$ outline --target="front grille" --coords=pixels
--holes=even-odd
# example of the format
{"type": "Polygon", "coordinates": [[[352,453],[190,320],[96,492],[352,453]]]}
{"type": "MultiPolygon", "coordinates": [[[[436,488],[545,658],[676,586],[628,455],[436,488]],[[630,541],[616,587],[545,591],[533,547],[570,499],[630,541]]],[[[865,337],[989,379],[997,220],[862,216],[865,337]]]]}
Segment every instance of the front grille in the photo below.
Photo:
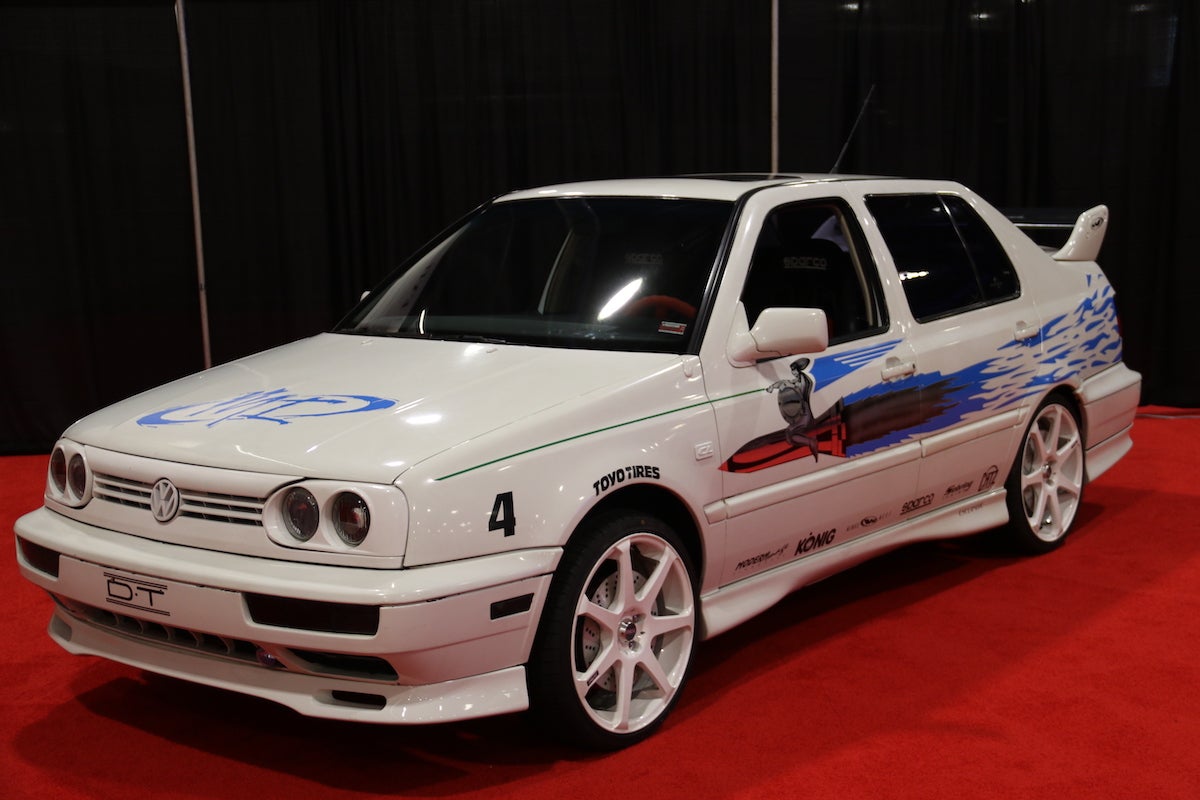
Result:
{"type": "Polygon", "coordinates": [[[54,594],[55,601],[74,616],[90,623],[117,631],[131,637],[148,640],[190,650],[257,663],[256,655],[258,647],[251,642],[200,632],[140,619],[82,603],[54,594]]]}
{"type": "MultiPolygon", "coordinates": [[[[260,498],[203,492],[179,487],[180,497],[180,509],[177,516],[217,522],[261,527],[265,500],[260,498]]],[[[93,494],[97,499],[150,511],[152,484],[107,474],[96,473],[94,477],[93,494]]]]}

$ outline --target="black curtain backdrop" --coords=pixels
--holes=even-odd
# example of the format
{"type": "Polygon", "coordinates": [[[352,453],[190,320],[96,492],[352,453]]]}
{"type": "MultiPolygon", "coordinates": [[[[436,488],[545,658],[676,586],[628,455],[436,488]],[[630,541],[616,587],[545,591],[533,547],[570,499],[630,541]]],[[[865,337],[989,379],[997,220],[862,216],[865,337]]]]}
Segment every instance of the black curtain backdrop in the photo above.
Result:
{"type": "Polygon", "coordinates": [[[160,2],[111,5],[0,7],[0,378],[0,452],[47,451],[64,426],[82,414],[150,386],[197,370],[202,359],[179,55],[171,6],[160,2]]]}
{"type": "MultiPolygon", "coordinates": [[[[186,4],[213,357],[216,363],[324,330],[403,257],[449,222],[495,193],[545,182],[634,175],[767,170],[770,165],[770,0],[607,2],[600,0],[442,0],[437,3],[189,0],[186,4]]],[[[1200,248],[1197,142],[1200,131],[1200,13],[1194,0],[858,0],[780,0],[781,169],[827,172],[870,94],[841,171],[954,178],[1003,207],[1085,207],[1105,201],[1114,213],[1101,261],[1118,289],[1127,361],[1145,374],[1145,402],[1200,406],[1200,350],[1188,322],[1200,302],[1200,276],[1191,261],[1200,248]]],[[[167,0],[147,2],[0,5],[0,367],[6,389],[0,404],[0,452],[44,451],[71,420],[111,401],[202,367],[181,74],[173,5],[167,0]]]]}
{"type": "Polygon", "coordinates": [[[423,3],[367,2],[224,3],[193,0],[187,6],[214,360],[219,362],[326,328],[406,255],[450,222],[491,196],[522,186],[591,177],[765,167],[769,139],[769,62],[769,5],[758,3],[747,12],[737,0],[707,3],[699,16],[691,2],[615,3],[514,0],[423,3]]]}

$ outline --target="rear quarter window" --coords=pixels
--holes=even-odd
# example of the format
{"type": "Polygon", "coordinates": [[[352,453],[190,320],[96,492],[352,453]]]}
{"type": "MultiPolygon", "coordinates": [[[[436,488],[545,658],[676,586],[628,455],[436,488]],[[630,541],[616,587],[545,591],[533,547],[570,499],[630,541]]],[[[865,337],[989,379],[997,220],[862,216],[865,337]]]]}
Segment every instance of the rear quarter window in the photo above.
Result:
{"type": "Polygon", "coordinates": [[[916,321],[925,322],[1019,297],[1020,289],[1015,270],[993,232],[965,200],[953,195],[922,194],[918,195],[881,195],[867,198],[867,204],[893,257],[911,311],[916,321]]]}

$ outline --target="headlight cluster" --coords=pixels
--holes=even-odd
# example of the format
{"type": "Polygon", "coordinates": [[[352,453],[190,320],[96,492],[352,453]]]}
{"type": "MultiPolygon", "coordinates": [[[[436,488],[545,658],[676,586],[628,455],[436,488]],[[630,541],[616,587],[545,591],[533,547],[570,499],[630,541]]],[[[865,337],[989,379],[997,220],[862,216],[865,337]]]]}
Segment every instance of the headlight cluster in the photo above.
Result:
{"type": "Polygon", "coordinates": [[[369,531],[371,522],[369,508],[364,499],[353,493],[345,492],[340,494],[335,498],[332,510],[332,517],[335,530],[341,539],[351,546],[356,546],[362,543],[369,531]]]}
{"type": "Polygon", "coordinates": [[[63,440],[56,444],[51,456],[49,464],[46,493],[47,497],[72,507],[82,507],[90,501],[92,480],[90,471],[81,446],[69,441],[63,440]]]}
{"type": "Polygon", "coordinates": [[[301,487],[293,487],[287,491],[283,503],[284,523],[289,533],[299,541],[306,542],[310,540],[316,532],[319,524],[320,515],[319,506],[314,496],[307,490],[301,487]]]}
{"type": "MultiPolygon", "coordinates": [[[[371,528],[372,519],[371,506],[361,494],[351,490],[323,491],[324,499],[320,500],[307,485],[295,485],[284,490],[278,507],[284,528],[297,543],[309,543],[323,530],[336,536],[337,540],[352,548],[358,548],[366,540],[371,528]]],[[[323,540],[334,542],[333,537],[323,536],[313,543],[319,548],[323,540]]],[[[319,490],[325,487],[315,486],[319,490]]]]}

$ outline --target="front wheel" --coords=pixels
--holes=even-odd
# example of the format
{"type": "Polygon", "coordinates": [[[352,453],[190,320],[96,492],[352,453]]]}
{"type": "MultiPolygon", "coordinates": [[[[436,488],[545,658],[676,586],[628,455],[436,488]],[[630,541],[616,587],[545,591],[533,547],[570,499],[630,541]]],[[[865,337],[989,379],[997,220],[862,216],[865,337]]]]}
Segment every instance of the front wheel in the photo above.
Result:
{"type": "Polygon", "coordinates": [[[1007,498],[1010,520],[1008,529],[1016,544],[1029,552],[1045,553],[1059,546],[1070,530],[1081,502],[1085,479],[1083,442],[1076,413],[1060,399],[1052,397],[1039,407],[1030,425],[1006,483],[1007,498]]]}
{"type": "Polygon", "coordinates": [[[645,739],[661,724],[676,701],[689,673],[696,637],[696,609],[694,572],[689,554],[676,533],[662,521],[646,515],[628,513],[609,516],[583,529],[565,552],[548,599],[529,668],[529,687],[532,707],[543,723],[579,744],[600,749],[617,749],[645,739]]]}

